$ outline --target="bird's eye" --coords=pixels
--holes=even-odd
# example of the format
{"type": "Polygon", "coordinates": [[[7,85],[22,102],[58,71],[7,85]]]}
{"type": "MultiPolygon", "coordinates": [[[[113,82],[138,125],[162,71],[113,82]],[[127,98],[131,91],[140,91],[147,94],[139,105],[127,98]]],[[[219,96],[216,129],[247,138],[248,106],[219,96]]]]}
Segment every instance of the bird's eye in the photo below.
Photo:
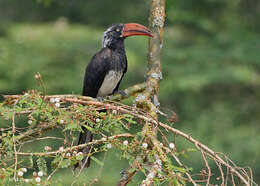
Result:
{"type": "Polygon", "coordinates": [[[118,28],[115,30],[118,32],[120,32],[120,29],[118,28]]]}

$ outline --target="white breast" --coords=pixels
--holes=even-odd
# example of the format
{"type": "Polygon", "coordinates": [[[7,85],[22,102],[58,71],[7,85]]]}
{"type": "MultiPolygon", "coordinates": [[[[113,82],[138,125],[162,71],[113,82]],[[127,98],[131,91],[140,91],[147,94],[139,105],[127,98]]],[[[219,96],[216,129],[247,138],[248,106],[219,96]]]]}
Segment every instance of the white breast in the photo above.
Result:
{"type": "Polygon", "coordinates": [[[121,71],[109,71],[107,75],[106,75],[102,84],[98,92],[98,97],[102,97],[113,93],[114,88],[115,89],[123,74],[123,72],[121,71]]]}

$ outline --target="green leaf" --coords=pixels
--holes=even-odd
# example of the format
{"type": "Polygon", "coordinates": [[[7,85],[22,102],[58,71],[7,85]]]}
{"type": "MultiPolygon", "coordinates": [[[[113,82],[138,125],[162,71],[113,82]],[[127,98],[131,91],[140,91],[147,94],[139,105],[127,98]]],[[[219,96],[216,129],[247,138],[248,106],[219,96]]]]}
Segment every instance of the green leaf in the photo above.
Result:
{"type": "Polygon", "coordinates": [[[47,166],[46,161],[43,157],[39,157],[36,161],[38,168],[38,169],[44,173],[47,173],[47,166]]]}
{"type": "Polygon", "coordinates": [[[69,159],[63,159],[59,166],[61,168],[69,168],[67,167],[71,166],[71,160],[69,159]]]}
{"type": "Polygon", "coordinates": [[[80,128],[78,124],[76,123],[73,123],[65,125],[65,129],[63,129],[63,132],[67,130],[77,131],[81,129],[80,128]]]}
{"type": "Polygon", "coordinates": [[[55,157],[51,163],[52,167],[56,168],[61,161],[62,161],[63,157],[59,155],[55,156],[55,157]]]}
{"type": "Polygon", "coordinates": [[[101,166],[104,166],[104,163],[99,160],[93,156],[89,157],[94,161],[101,166]]]}
{"type": "Polygon", "coordinates": [[[89,125],[83,125],[85,128],[91,132],[95,131],[92,129],[94,128],[87,126],[89,125]]]}
{"type": "Polygon", "coordinates": [[[80,161],[85,157],[82,155],[77,155],[76,158],[76,160],[80,161]]]}
{"type": "Polygon", "coordinates": [[[132,124],[136,124],[137,122],[129,118],[124,118],[125,120],[132,124]]]}
{"type": "Polygon", "coordinates": [[[185,173],[186,172],[185,168],[173,166],[173,169],[176,171],[180,171],[178,172],[185,173]]]}

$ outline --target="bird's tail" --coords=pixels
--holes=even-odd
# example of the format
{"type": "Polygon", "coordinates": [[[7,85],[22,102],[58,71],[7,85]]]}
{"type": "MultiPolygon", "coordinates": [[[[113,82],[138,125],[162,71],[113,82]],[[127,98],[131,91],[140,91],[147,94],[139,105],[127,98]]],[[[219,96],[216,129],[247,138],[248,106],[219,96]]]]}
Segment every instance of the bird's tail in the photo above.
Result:
{"type": "MultiPolygon", "coordinates": [[[[83,132],[80,133],[79,139],[78,141],[78,145],[82,144],[86,144],[92,141],[93,137],[93,134],[88,130],[84,127],[82,127],[83,132]]],[[[87,156],[85,157],[78,163],[73,167],[75,168],[79,167],[81,168],[86,167],[86,168],[90,166],[90,158],[91,157],[87,156]]],[[[89,154],[91,149],[91,146],[88,146],[80,150],[78,151],[81,152],[85,154],[89,154]]]]}

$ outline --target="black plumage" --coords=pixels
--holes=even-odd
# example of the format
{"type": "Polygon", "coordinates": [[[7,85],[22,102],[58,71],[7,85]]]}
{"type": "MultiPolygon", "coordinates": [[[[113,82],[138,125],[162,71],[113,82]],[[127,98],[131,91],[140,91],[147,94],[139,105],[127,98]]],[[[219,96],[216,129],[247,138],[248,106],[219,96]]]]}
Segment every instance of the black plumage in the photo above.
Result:
{"type": "MultiPolygon", "coordinates": [[[[121,81],[123,77],[127,70],[127,60],[125,52],[124,43],[124,39],[129,36],[138,35],[143,35],[152,36],[151,32],[145,27],[141,25],[134,23],[129,23],[127,24],[114,24],[105,31],[104,33],[102,42],[103,48],[93,56],[91,60],[86,69],[85,73],[83,89],[83,96],[89,96],[94,98],[99,97],[103,97],[115,93],[118,89],[121,81]]],[[[82,127],[83,132],[80,133],[78,144],[82,144],[89,143],[93,138],[93,134],[84,127],[82,127]]],[[[88,167],[90,163],[90,158],[85,158],[78,164],[74,166],[78,168],[78,165],[88,167]]],[[[80,150],[85,154],[88,154],[90,151],[90,146],[80,150]]]]}
{"type": "Polygon", "coordinates": [[[83,95],[86,96],[90,96],[96,98],[94,97],[100,96],[100,97],[111,94],[118,90],[119,85],[122,78],[124,74],[127,70],[127,59],[125,54],[125,50],[121,48],[120,51],[116,51],[107,47],[106,48],[102,48],[98,53],[93,56],[90,63],[87,67],[85,73],[83,91],[83,95]],[[102,94],[99,91],[99,90],[103,83],[105,78],[109,73],[110,72],[118,72],[119,77],[121,75],[118,82],[114,82],[116,83],[116,88],[111,91],[113,92],[106,92],[102,94]]]}

